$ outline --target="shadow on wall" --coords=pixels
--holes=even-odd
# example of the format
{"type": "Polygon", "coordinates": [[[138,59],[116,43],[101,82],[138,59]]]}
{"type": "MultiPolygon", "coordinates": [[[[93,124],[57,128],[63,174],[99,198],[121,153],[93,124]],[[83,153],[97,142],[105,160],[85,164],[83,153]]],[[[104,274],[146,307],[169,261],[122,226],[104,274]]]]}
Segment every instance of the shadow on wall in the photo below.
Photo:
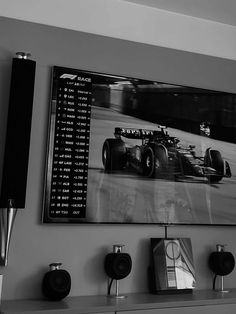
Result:
{"type": "Polygon", "coordinates": [[[35,277],[32,273],[27,276],[25,276],[23,277],[25,278],[20,281],[18,281],[14,288],[14,293],[15,299],[22,299],[22,288],[26,293],[25,298],[28,298],[28,291],[34,291],[34,295],[37,295],[39,299],[44,298],[42,292],[41,285],[42,287],[42,281],[43,277],[48,270],[48,267],[43,267],[41,268],[35,272],[35,277]]]}
{"type": "Polygon", "coordinates": [[[106,294],[106,288],[104,289],[105,285],[107,281],[107,276],[104,269],[104,264],[105,256],[109,253],[110,253],[108,245],[97,249],[94,255],[90,258],[88,260],[85,266],[84,271],[84,275],[87,282],[92,284],[97,287],[97,294],[106,294]]]}
{"type": "Polygon", "coordinates": [[[138,243],[136,252],[135,256],[131,256],[133,261],[133,268],[131,272],[131,283],[132,285],[131,290],[135,292],[138,291],[143,292],[147,292],[148,290],[148,267],[150,263],[150,239],[148,238],[146,239],[141,239],[138,243]]]}
{"type": "Polygon", "coordinates": [[[213,250],[213,246],[207,245],[201,253],[194,256],[194,263],[196,272],[196,281],[197,289],[201,288],[199,289],[209,288],[209,284],[205,287],[202,286],[201,278],[199,278],[199,274],[201,274],[201,277],[205,277],[204,278],[207,283],[211,283],[213,277],[208,265],[208,261],[210,254],[213,250]]]}

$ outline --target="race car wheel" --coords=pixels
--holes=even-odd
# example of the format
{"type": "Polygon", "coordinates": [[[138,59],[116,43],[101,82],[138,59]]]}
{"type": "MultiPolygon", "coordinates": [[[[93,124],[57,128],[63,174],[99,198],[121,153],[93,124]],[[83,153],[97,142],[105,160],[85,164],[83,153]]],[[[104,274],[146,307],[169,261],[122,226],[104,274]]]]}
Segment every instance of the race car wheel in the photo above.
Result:
{"type": "Polygon", "coordinates": [[[123,169],[125,165],[126,161],[125,160],[125,154],[126,150],[125,148],[125,144],[122,140],[118,139],[106,139],[103,145],[102,154],[102,160],[104,167],[105,171],[108,172],[119,170],[123,169]]]}
{"type": "Polygon", "coordinates": [[[212,150],[210,149],[208,150],[207,150],[205,158],[206,165],[211,167],[216,170],[219,174],[220,175],[211,175],[207,176],[209,183],[216,183],[223,179],[224,173],[224,161],[222,157],[220,152],[216,150],[212,150]]]}
{"type": "Polygon", "coordinates": [[[161,146],[156,146],[154,147],[155,165],[154,163],[155,167],[154,170],[153,177],[158,178],[162,176],[163,174],[167,172],[168,164],[168,158],[167,153],[165,147],[161,146]]]}
{"type": "Polygon", "coordinates": [[[151,147],[148,147],[143,154],[142,159],[142,172],[144,176],[151,177],[153,176],[155,167],[154,165],[154,161],[155,157],[154,158],[154,153],[151,147]]]}
{"type": "Polygon", "coordinates": [[[143,175],[149,177],[153,178],[157,178],[161,177],[166,170],[167,166],[167,156],[164,148],[156,145],[152,147],[148,147],[144,153],[142,159],[142,163],[143,175]]]}

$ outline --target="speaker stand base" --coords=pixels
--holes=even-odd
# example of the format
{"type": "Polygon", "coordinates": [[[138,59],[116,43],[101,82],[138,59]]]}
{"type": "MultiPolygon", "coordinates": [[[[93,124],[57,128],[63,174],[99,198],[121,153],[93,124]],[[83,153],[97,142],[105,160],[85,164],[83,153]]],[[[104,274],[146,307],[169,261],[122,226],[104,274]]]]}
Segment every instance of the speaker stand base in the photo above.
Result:
{"type": "Polygon", "coordinates": [[[216,290],[216,292],[222,293],[222,294],[231,292],[228,290],[216,290]]]}
{"type": "MultiPolygon", "coordinates": [[[[124,299],[128,297],[125,295],[120,295],[119,292],[119,280],[115,280],[116,284],[116,289],[115,294],[111,295],[110,293],[110,289],[108,287],[108,292],[109,290],[107,297],[119,299],[124,299]]],[[[110,285],[112,282],[111,280],[110,285]]]]}
{"type": "Polygon", "coordinates": [[[215,289],[215,291],[223,294],[225,293],[229,293],[230,291],[229,290],[225,290],[224,287],[224,276],[221,276],[221,288],[219,289],[215,289]]]}
{"type": "Polygon", "coordinates": [[[109,295],[106,297],[118,299],[124,299],[128,297],[125,295],[109,295]]]}

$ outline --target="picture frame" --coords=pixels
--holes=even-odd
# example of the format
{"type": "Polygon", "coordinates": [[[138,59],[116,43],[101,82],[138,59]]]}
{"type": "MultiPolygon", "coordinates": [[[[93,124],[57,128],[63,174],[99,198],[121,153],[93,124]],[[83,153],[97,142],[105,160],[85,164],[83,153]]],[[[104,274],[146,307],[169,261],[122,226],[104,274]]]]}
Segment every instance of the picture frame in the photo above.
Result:
{"type": "Polygon", "coordinates": [[[52,70],[52,90],[50,99],[48,145],[46,160],[43,223],[134,224],[186,225],[236,225],[236,215],[233,209],[236,205],[235,193],[236,189],[236,94],[203,89],[122,76],[54,66],[52,70]]]}
{"type": "Polygon", "coordinates": [[[185,294],[192,293],[196,286],[196,279],[194,263],[191,240],[190,238],[151,238],[150,243],[151,257],[149,271],[148,269],[149,286],[150,292],[154,294],[176,294],[183,293],[185,294]]]}

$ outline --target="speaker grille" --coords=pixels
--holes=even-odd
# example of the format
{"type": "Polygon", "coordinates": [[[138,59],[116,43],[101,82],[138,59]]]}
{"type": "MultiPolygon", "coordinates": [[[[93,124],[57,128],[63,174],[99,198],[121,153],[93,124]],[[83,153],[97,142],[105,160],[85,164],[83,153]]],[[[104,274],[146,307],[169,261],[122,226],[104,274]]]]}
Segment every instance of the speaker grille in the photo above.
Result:
{"type": "Polygon", "coordinates": [[[25,59],[13,58],[9,105],[8,113],[8,117],[4,158],[0,200],[0,207],[3,208],[8,206],[8,199],[14,199],[14,207],[19,208],[25,208],[25,201],[27,177],[29,151],[31,124],[32,110],[34,87],[36,62],[31,60],[25,59]]]}
{"type": "Polygon", "coordinates": [[[42,286],[42,291],[45,297],[46,297],[52,300],[60,300],[64,298],[69,294],[71,287],[71,278],[69,273],[65,270],[55,270],[47,273],[45,275],[43,279],[42,286]]]}
{"type": "Polygon", "coordinates": [[[106,256],[105,261],[105,271],[109,277],[113,279],[118,280],[122,279],[126,277],[130,274],[132,266],[132,261],[130,255],[126,253],[110,253],[106,256]]]}
{"type": "Polygon", "coordinates": [[[231,273],[233,270],[235,266],[235,260],[233,255],[229,252],[214,252],[210,254],[209,261],[209,266],[212,271],[217,275],[221,276],[225,276],[231,273]]]}

